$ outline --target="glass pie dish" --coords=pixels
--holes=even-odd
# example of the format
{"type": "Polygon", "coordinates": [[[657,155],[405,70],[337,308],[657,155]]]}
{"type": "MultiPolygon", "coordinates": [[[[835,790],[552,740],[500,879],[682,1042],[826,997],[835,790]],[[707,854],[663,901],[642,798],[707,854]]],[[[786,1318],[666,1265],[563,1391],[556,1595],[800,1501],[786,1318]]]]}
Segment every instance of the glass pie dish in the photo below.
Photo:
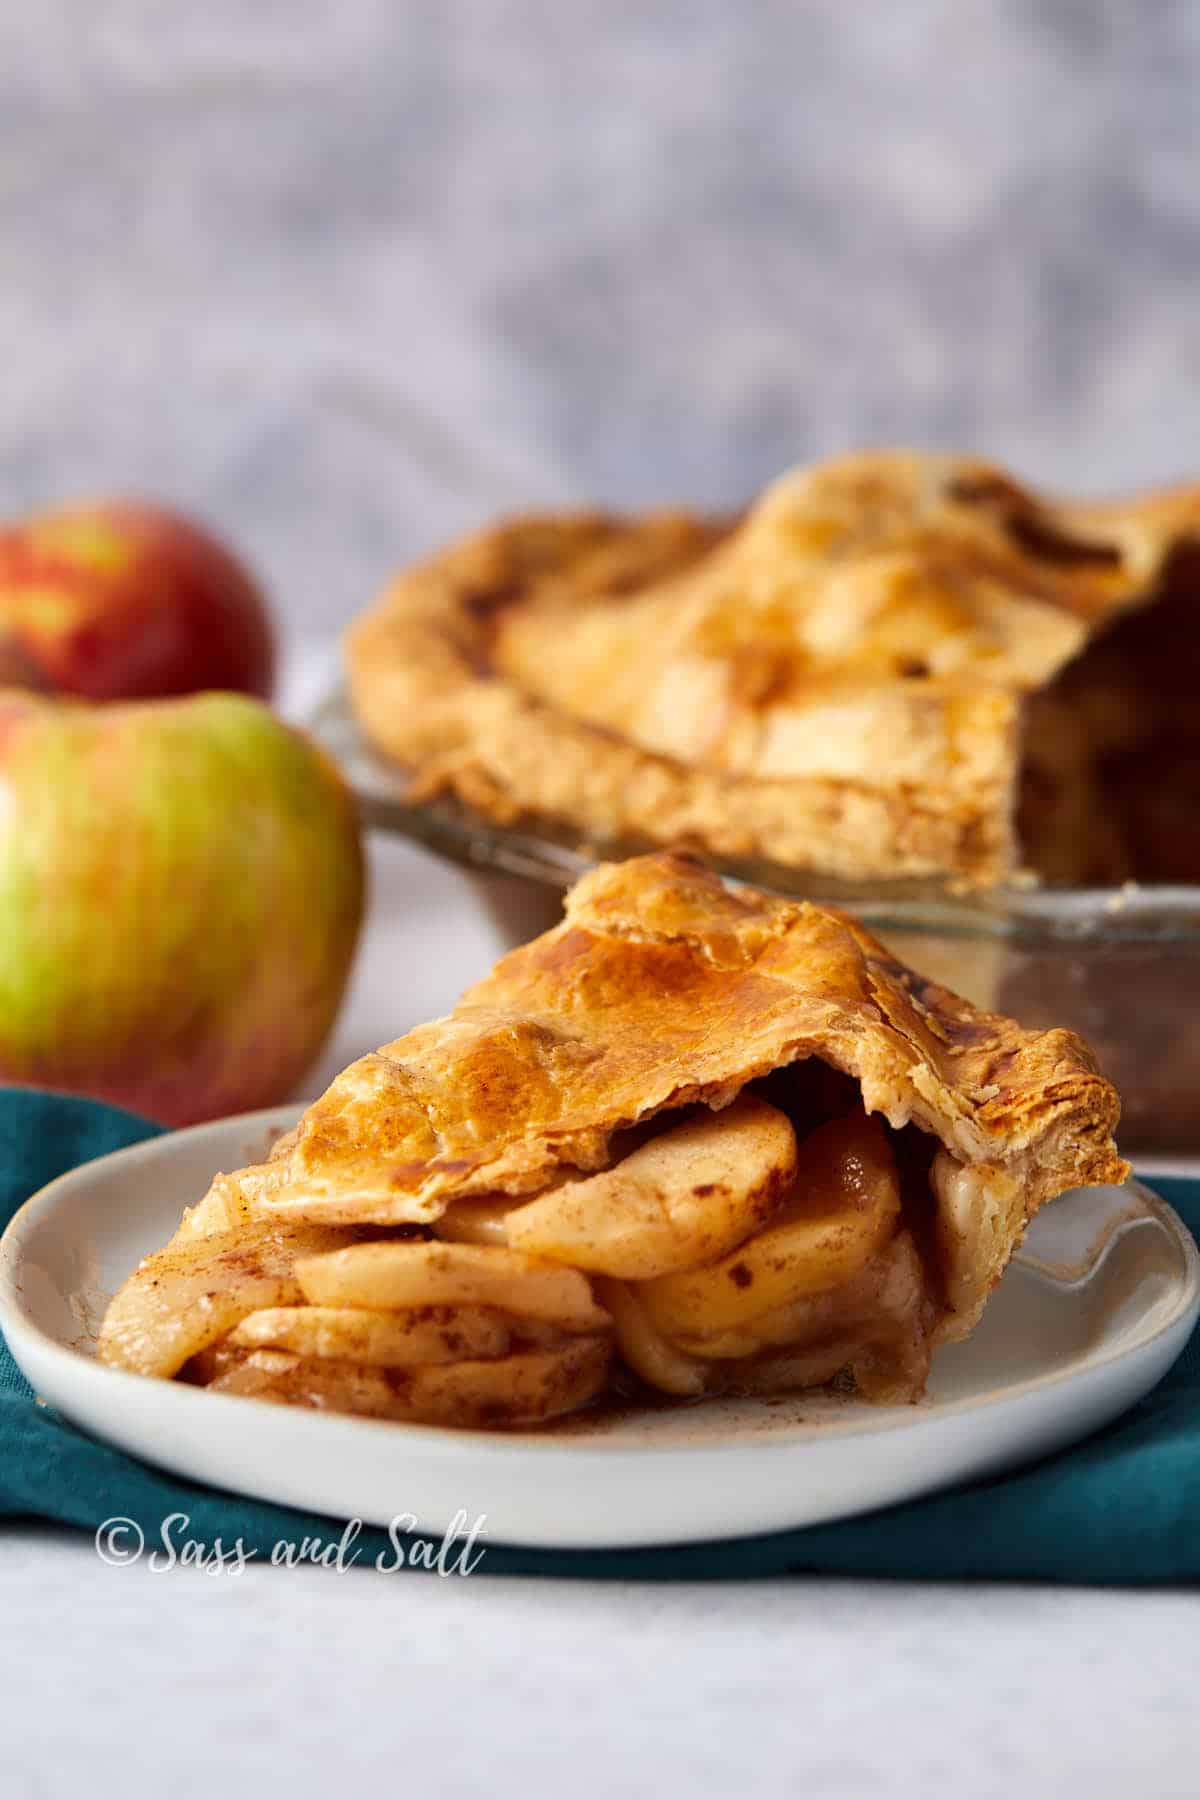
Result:
{"type": "MultiPolygon", "coordinates": [[[[977,891],[917,880],[851,884],[758,861],[708,859],[724,876],[792,897],[837,904],[860,919],[904,961],[982,1008],[1006,1013],[1029,1027],[1067,1026],[1083,1036],[1122,1095],[1121,1148],[1144,1156],[1200,1154],[1200,887],[1128,884],[1112,889],[1019,884],[977,891]]],[[[411,800],[405,773],[370,749],[342,692],[337,690],[321,706],[310,727],[352,783],[367,825],[404,836],[476,873],[502,942],[514,946],[556,922],[563,890],[597,860],[634,854],[646,844],[582,841],[566,827],[496,825],[451,799],[411,800]]]]}

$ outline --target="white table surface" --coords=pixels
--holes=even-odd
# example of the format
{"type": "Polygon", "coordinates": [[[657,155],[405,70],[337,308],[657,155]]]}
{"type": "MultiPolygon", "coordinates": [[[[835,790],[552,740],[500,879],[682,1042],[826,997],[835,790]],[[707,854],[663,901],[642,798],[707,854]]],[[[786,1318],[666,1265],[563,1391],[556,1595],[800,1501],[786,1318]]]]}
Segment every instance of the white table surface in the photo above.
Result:
{"type": "MultiPolygon", "coordinates": [[[[260,1783],[301,1800],[323,1793],[566,1794],[768,1791],[813,1795],[918,1795],[967,1786],[974,1800],[1040,1794],[1194,1796],[1200,1789],[1200,1709],[1195,1665],[1200,1613],[1191,1594],[795,1579],[706,1585],[597,1584],[476,1576],[466,1580],[252,1567],[235,1576],[103,1566],[87,1536],[32,1525],[0,1535],[0,1793],[24,1800],[62,1794],[222,1798],[260,1783]]],[[[468,879],[413,848],[377,838],[371,842],[372,909],[347,1005],[314,1087],[363,1050],[449,1008],[462,986],[491,963],[499,941],[468,879]]]]}

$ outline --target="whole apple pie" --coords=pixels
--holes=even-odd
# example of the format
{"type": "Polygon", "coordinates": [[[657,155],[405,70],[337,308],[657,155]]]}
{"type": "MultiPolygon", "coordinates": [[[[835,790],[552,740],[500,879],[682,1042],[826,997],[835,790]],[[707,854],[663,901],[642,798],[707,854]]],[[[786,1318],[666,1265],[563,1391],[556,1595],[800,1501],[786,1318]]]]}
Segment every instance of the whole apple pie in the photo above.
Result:
{"type": "Polygon", "coordinates": [[[787,475],[736,521],[660,512],[627,519],[592,513],[515,519],[467,540],[403,575],[349,634],[347,656],[352,705],[373,746],[414,774],[413,798],[450,794],[493,821],[554,824],[583,842],[689,844],[728,859],[755,858],[853,881],[881,876],[991,883],[1025,870],[1071,882],[1200,881],[1200,487],[1109,505],[1050,502],[983,461],[915,453],[863,453],[787,475]]]}
{"type": "Polygon", "coordinates": [[[935,1346],[970,1333],[1035,1209],[1063,1189],[1125,1178],[1112,1138],[1119,1102],[1081,1042],[1065,1030],[1033,1032],[975,1009],[896,962],[851,918],[723,883],[684,857],[662,854],[594,869],[569,894],[564,923],[506,957],[444,1017],[350,1066],[261,1165],[218,1177],[166,1247],[146,1258],[109,1305],[99,1354],[118,1367],[239,1395],[385,1418],[474,1427],[537,1424],[613,1395],[773,1395],[832,1384],[876,1401],[919,1397],[935,1346]]]}

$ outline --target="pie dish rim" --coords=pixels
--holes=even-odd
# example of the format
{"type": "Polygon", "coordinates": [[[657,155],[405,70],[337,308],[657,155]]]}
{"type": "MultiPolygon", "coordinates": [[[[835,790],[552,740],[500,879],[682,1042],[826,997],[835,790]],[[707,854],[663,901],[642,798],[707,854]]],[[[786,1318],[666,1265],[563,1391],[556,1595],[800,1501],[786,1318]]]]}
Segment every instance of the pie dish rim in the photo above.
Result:
{"type": "MultiPolygon", "coordinates": [[[[731,859],[703,850],[699,859],[730,883],[763,889],[778,897],[846,908],[874,934],[890,930],[945,933],[986,941],[1052,940],[1101,947],[1108,943],[1145,943],[1200,946],[1200,884],[1145,882],[1105,886],[1017,880],[984,885],[963,883],[952,877],[876,877],[853,881],[751,858],[731,859]]],[[[344,681],[336,682],[309,715],[305,726],[338,764],[369,827],[420,845],[471,871],[529,879],[550,892],[562,892],[600,862],[662,852],[666,846],[638,841],[601,842],[539,820],[511,826],[494,821],[451,796],[412,800],[405,795],[414,778],[371,747],[355,716],[344,681]]]]}

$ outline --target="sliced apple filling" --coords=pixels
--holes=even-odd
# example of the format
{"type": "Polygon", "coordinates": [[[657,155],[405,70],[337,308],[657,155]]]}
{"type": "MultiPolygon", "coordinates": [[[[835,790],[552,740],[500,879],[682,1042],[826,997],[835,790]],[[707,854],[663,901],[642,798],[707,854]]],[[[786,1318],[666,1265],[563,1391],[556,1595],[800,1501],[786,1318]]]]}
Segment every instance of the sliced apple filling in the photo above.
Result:
{"type": "Polygon", "coordinates": [[[779,1393],[838,1381],[875,1400],[913,1398],[925,1383],[940,1277],[932,1267],[895,1153],[900,1138],[817,1064],[741,1093],[719,1112],[695,1106],[614,1138],[615,1161],[597,1173],[562,1172],[534,1198],[496,1194],[452,1201],[432,1225],[397,1229],[243,1221],[211,1202],[186,1214],[173,1242],[141,1264],[114,1300],[104,1323],[99,1354],[125,1369],[202,1384],[216,1391],[384,1418],[469,1426],[539,1423],[636,1384],[673,1396],[779,1393]],[[850,1109],[813,1127],[814,1098],[850,1109]]]}
{"type": "Polygon", "coordinates": [[[725,1112],[674,1127],[610,1170],[519,1206],[507,1218],[507,1239],[545,1258],[564,1260],[601,1277],[598,1297],[611,1313],[622,1359],[646,1384],[672,1394],[775,1391],[821,1384],[844,1374],[872,1398],[910,1397],[921,1389],[928,1369],[928,1335],[933,1319],[929,1280],[910,1231],[903,1226],[900,1177],[884,1124],[857,1109],[812,1131],[797,1148],[787,1115],[746,1092],[729,1109],[729,1136],[743,1141],[743,1154],[718,1181],[696,1180],[717,1153],[725,1112]],[[789,1172],[774,1189],[774,1204],[755,1213],[750,1203],[769,1164],[789,1172]],[[687,1219],[679,1260],[664,1268],[670,1222],[687,1219]],[[683,1260],[684,1247],[700,1240],[711,1252],[702,1261],[683,1260]],[[794,1139],[781,1146],[782,1128],[794,1139]]]}

